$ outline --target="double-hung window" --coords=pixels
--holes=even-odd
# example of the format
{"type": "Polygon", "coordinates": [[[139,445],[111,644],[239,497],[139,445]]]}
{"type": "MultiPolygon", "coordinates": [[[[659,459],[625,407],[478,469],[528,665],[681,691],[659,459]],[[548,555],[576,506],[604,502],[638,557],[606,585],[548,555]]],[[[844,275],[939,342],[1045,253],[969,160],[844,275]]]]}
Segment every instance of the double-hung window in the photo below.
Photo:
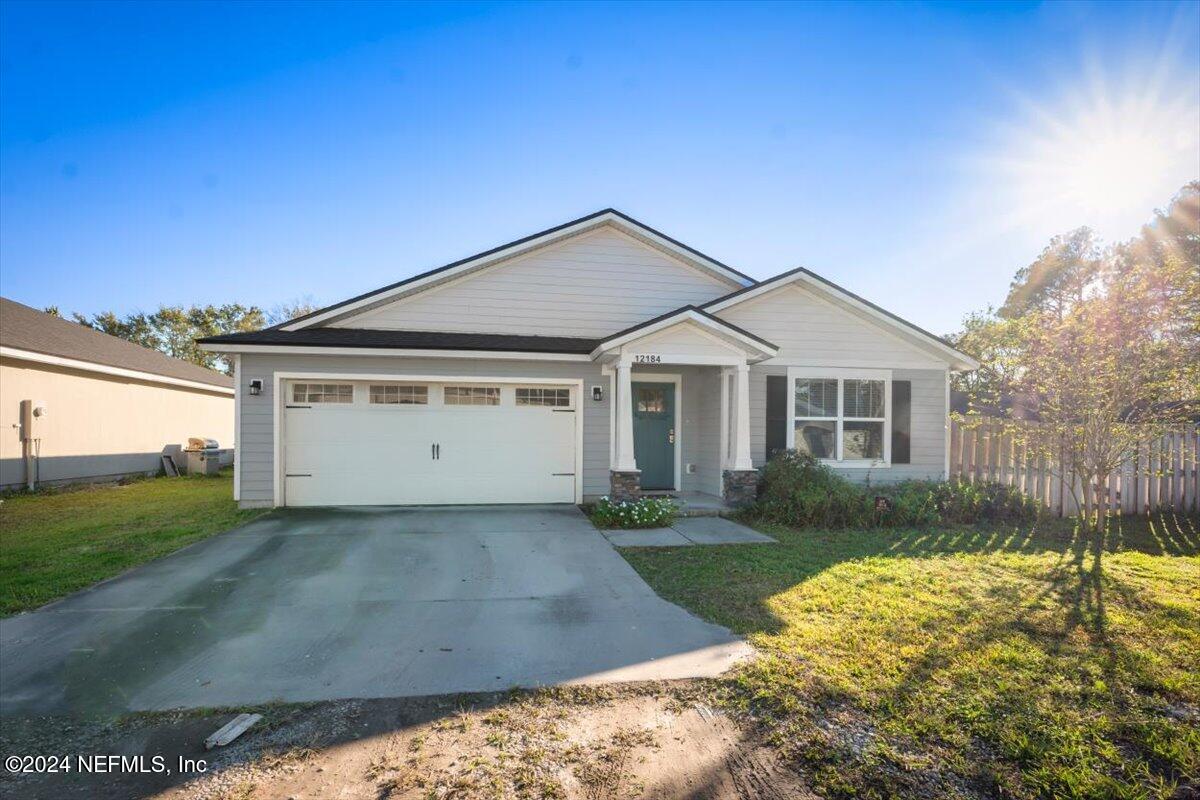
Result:
{"type": "Polygon", "coordinates": [[[891,375],[889,370],[854,370],[794,368],[789,371],[792,394],[792,423],[789,446],[836,466],[881,466],[890,462],[890,399],[891,375]]]}

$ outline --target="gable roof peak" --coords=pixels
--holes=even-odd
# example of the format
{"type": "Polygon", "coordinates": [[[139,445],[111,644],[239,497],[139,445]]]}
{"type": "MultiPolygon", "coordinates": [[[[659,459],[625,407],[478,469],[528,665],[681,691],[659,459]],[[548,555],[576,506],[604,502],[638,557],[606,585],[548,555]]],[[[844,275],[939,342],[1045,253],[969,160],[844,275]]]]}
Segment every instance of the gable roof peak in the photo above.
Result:
{"type": "Polygon", "coordinates": [[[335,318],[343,317],[402,296],[416,293],[427,287],[463,273],[470,272],[586,231],[598,225],[609,222],[642,240],[649,245],[665,251],[730,283],[745,287],[756,283],[753,278],[659,231],[612,207],[606,208],[485,251],[326,307],[273,327],[290,331],[316,326],[335,318]]]}
{"type": "Polygon", "coordinates": [[[786,286],[794,284],[803,284],[806,289],[835,300],[887,327],[895,329],[948,359],[955,369],[972,370],[980,368],[980,362],[957,349],[946,340],[879,306],[804,267],[796,267],[750,286],[744,287],[701,305],[701,311],[713,314],[786,286]]]}

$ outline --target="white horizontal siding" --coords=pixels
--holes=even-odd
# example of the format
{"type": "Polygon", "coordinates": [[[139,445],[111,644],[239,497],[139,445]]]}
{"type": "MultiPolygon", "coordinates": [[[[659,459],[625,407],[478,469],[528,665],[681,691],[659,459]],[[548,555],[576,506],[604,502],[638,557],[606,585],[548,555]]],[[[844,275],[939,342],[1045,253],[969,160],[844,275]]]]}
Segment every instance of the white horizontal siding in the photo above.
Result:
{"type": "Polygon", "coordinates": [[[889,368],[898,367],[944,369],[945,363],[886,329],[851,310],[797,286],[789,285],[719,312],[717,316],[777,345],[780,353],[767,364],[783,363],[849,367],[862,366],[889,368]]]}
{"type": "Polygon", "coordinates": [[[266,355],[244,354],[242,364],[241,384],[246,387],[251,379],[263,379],[263,393],[258,396],[243,395],[241,435],[239,441],[241,500],[248,503],[268,503],[273,500],[274,484],[273,410],[275,373],[304,371],[351,374],[364,377],[385,374],[550,378],[584,381],[584,395],[579,406],[583,417],[583,492],[588,495],[608,494],[609,488],[609,385],[607,376],[601,376],[599,364],[498,360],[481,360],[320,355],[266,355]],[[591,400],[591,388],[594,384],[604,386],[604,399],[599,402],[591,400]]]}
{"type": "Polygon", "coordinates": [[[702,272],[610,227],[604,227],[333,324],[337,327],[598,337],[608,335],[684,305],[705,303],[739,287],[702,272]]]}

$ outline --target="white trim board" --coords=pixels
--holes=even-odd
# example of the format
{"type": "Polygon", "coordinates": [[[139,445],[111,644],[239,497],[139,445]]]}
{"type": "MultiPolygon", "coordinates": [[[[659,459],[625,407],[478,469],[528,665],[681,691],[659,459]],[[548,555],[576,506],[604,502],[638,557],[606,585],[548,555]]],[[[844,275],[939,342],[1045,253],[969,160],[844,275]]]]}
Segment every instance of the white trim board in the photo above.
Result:
{"type": "Polygon", "coordinates": [[[582,354],[463,350],[445,349],[408,349],[273,345],[233,344],[206,344],[202,348],[213,352],[318,355],[355,355],[430,358],[443,358],[507,360],[556,361],[589,362],[593,360],[589,355],[582,354]]]}
{"type": "Polygon", "coordinates": [[[241,439],[242,411],[242,401],[243,395],[241,390],[241,355],[232,355],[234,370],[234,465],[233,488],[233,500],[236,502],[240,500],[241,454],[238,450],[237,444],[241,439]]]}
{"type": "Polygon", "coordinates": [[[151,373],[40,353],[0,345],[0,356],[61,367],[68,368],[176,387],[201,390],[224,395],[234,395],[234,388],[226,387],[151,373]]]}
{"type": "Polygon", "coordinates": [[[468,384],[493,383],[508,385],[550,385],[571,387],[576,392],[575,431],[575,503],[581,503],[583,495],[583,394],[584,379],[560,378],[531,378],[507,376],[497,377],[482,375],[463,376],[408,374],[371,374],[311,371],[281,371],[273,374],[272,420],[273,436],[273,507],[286,505],[283,490],[283,424],[285,400],[281,388],[284,381],[301,379],[367,382],[374,381],[418,382],[442,384],[464,383],[468,384]]]}

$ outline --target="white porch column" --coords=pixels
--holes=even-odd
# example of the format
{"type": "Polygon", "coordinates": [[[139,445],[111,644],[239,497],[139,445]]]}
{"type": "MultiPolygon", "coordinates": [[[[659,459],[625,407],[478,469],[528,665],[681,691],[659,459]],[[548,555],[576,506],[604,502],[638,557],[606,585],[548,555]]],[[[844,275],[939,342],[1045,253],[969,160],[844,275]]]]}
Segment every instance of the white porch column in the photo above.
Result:
{"type": "Polygon", "coordinates": [[[753,470],[750,451],[749,388],[749,368],[747,364],[738,364],[736,368],[734,405],[735,415],[734,437],[731,470],[753,470]]]}
{"type": "Polygon", "coordinates": [[[637,471],[637,467],[634,452],[632,425],[631,364],[619,360],[616,365],[617,375],[617,391],[614,400],[617,404],[615,416],[616,438],[615,459],[611,467],[612,471],[623,472],[637,471]]]}
{"type": "Polygon", "coordinates": [[[720,418],[719,433],[720,437],[719,446],[719,465],[721,470],[729,469],[732,462],[732,454],[730,450],[731,407],[730,400],[730,391],[732,372],[727,368],[720,368],[720,418]]]}

